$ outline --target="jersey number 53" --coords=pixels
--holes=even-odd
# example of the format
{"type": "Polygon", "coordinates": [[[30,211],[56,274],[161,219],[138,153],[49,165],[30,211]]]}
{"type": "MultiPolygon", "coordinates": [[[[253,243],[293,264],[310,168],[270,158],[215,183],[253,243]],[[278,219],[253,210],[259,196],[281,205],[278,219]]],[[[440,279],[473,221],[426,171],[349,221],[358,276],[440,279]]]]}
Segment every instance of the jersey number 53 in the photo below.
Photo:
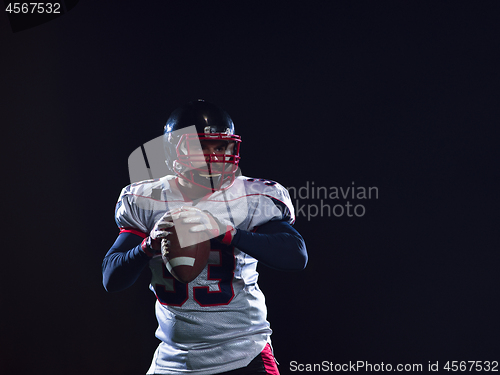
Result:
{"type": "MultiPolygon", "coordinates": [[[[234,291],[232,285],[234,274],[235,260],[233,247],[221,244],[216,241],[211,241],[211,252],[217,252],[219,255],[219,263],[208,263],[207,278],[210,281],[217,281],[218,291],[210,291],[209,286],[203,286],[193,287],[193,299],[202,307],[226,305],[230,303],[234,296],[234,291]]],[[[189,289],[188,285],[180,282],[171,276],[164,266],[163,268],[163,277],[172,284],[174,290],[167,290],[163,284],[156,283],[154,286],[156,297],[161,304],[175,306],[182,306],[189,299],[189,289]]]]}

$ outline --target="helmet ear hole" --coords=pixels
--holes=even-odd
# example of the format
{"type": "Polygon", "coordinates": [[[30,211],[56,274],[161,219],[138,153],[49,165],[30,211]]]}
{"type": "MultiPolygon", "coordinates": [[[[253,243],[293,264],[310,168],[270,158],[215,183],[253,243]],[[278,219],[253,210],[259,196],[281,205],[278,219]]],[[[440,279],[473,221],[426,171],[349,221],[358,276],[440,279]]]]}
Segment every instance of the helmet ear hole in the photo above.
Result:
{"type": "Polygon", "coordinates": [[[173,166],[172,166],[173,171],[177,173],[181,173],[182,169],[183,171],[183,166],[176,160],[173,161],[173,166]]]}

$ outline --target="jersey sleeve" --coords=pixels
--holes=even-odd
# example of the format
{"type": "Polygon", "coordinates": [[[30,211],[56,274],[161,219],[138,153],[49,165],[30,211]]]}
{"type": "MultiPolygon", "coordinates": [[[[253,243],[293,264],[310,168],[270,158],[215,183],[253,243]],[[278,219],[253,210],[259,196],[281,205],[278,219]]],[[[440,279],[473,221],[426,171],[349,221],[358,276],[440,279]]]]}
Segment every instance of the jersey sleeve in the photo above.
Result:
{"type": "Polygon", "coordinates": [[[277,220],[287,222],[292,225],[295,221],[295,216],[294,209],[288,190],[281,185],[276,182],[275,189],[275,193],[268,196],[268,197],[279,211],[280,213],[274,217],[269,221],[273,221],[277,220]]]}
{"type": "Polygon", "coordinates": [[[247,181],[251,184],[247,187],[247,193],[251,200],[250,210],[252,219],[250,227],[257,227],[271,221],[283,221],[292,225],[295,221],[295,217],[294,208],[287,189],[277,182],[259,179],[250,179],[247,181]]]}
{"type": "Polygon", "coordinates": [[[146,238],[148,232],[149,232],[145,222],[144,214],[135,203],[134,197],[130,191],[130,186],[126,186],[122,191],[115,208],[115,220],[120,230],[120,233],[125,232],[133,233],[146,238]]]}

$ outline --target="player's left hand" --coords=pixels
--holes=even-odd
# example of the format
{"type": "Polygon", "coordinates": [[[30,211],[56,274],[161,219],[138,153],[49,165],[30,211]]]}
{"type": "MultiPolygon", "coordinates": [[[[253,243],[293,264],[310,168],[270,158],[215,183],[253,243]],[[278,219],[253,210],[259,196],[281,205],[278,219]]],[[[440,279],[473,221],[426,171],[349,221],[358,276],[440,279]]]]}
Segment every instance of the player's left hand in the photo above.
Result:
{"type": "Polygon", "coordinates": [[[205,231],[225,244],[230,244],[236,232],[236,229],[230,225],[225,226],[210,213],[195,207],[188,206],[181,209],[183,210],[172,215],[173,219],[182,219],[182,223],[199,224],[190,228],[190,232],[200,232],[205,231]]]}

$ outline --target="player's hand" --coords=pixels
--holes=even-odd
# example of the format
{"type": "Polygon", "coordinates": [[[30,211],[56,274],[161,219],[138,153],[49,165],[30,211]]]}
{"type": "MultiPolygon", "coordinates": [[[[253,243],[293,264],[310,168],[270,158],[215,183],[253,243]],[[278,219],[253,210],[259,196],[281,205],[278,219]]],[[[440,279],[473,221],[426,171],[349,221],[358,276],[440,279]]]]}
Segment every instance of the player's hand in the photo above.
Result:
{"type": "Polygon", "coordinates": [[[161,252],[162,258],[166,258],[169,253],[170,242],[167,238],[163,238],[161,241],[161,252]]]}
{"type": "Polygon", "coordinates": [[[168,211],[156,222],[149,236],[144,239],[141,245],[142,250],[151,257],[160,254],[162,249],[162,240],[167,238],[171,232],[167,230],[174,227],[172,216],[172,212],[168,211]]]}
{"type": "Polygon", "coordinates": [[[201,232],[205,231],[225,244],[230,244],[235,233],[236,233],[236,229],[229,225],[225,226],[210,213],[195,207],[188,206],[182,208],[182,211],[173,214],[173,219],[181,219],[183,223],[200,224],[190,227],[190,232],[201,232]]]}

